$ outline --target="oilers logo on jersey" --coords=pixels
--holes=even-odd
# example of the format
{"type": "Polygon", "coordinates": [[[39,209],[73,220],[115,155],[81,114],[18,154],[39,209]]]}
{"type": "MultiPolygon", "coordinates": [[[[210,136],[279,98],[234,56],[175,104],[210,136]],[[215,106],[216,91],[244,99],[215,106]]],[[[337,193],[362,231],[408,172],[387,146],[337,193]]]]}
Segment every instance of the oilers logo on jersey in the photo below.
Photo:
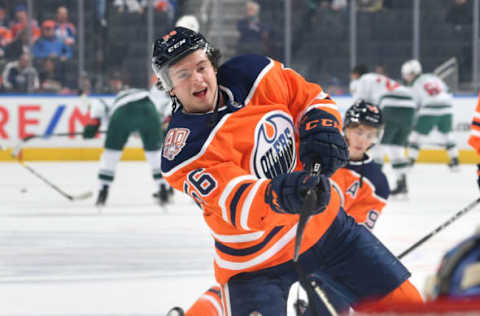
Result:
{"type": "Polygon", "coordinates": [[[292,119],[283,112],[275,111],[264,116],[257,125],[255,135],[256,139],[251,162],[252,169],[257,177],[262,178],[272,178],[278,175],[292,171],[296,163],[295,143],[294,134],[294,127],[292,119]]]}
{"type": "Polygon", "coordinates": [[[190,130],[186,128],[174,128],[169,130],[165,138],[163,150],[163,155],[167,160],[172,160],[180,153],[182,149],[185,145],[189,134],[190,134],[190,130]]]}

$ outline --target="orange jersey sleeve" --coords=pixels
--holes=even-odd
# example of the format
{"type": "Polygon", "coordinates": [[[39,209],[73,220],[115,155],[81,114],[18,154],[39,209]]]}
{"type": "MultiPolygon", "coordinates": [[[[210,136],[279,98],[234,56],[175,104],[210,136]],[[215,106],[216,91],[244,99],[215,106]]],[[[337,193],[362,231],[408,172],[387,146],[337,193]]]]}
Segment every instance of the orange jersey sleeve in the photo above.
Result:
{"type": "Polygon", "coordinates": [[[386,204],[389,193],[388,181],[378,165],[370,158],[362,163],[350,162],[347,166],[339,169],[332,175],[331,181],[335,189],[340,192],[342,205],[347,213],[355,219],[359,223],[364,224],[368,229],[373,229],[378,218],[386,204]]]}
{"type": "Polygon", "coordinates": [[[221,298],[221,290],[219,286],[215,285],[208,289],[190,308],[186,311],[185,316],[223,316],[223,310],[221,298]]]}
{"type": "Polygon", "coordinates": [[[219,72],[219,80],[228,86],[231,86],[236,100],[237,101],[246,105],[259,105],[282,104],[286,105],[296,124],[305,112],[312,108],[316,108],[334,115],[338,121],[339,125],[339,131],[342,132],[342,120],[336,104],[320,85],[308,81],[294,70],[286,67],[279,62],[263,56],[253,55],[248,55],[235,58],[224,64],[219,72]],[[263,66],[257,70],[258,65],[263,66]]]}
{"type": "MultiPolygon", "coordinates": [[[[231,276],[245,271],[254,271],[283,263],[293,258],[293,249],[298,215],[280,214],[273,211],[265,200],[265,192],[271,177],[300,169],[297,154],[293,119],[287,107],[283,105],[247,106],[240,109],[229,111],[228,107],[220,109],[217,114],[194,115],[177,112],[173,115],[165,140],[162,155],[162,171],[167,181],[175,188],[191,196],[202,209],[203,216],[215,241],[215,275],[220,284],[226,283],[231,276]],[[218,116],[218,123],[210,130],[208,125],[214,115],[218,116]]],[[[312,217],[306,228],[301,249],[302,253],[314,245],[321,237],[333,221],[339,209],[341,199],[333,192],[329,207],[322,213],[312,217]]]]}
{"type": "Polygon", "coordinates": [[[473,147],[477,152],[480,156],[480,91],[479,93],[479,97],[476,109],[474,114],[473,117],[471,125],[471,132],[468,141],[469,145],[473,147]]]}

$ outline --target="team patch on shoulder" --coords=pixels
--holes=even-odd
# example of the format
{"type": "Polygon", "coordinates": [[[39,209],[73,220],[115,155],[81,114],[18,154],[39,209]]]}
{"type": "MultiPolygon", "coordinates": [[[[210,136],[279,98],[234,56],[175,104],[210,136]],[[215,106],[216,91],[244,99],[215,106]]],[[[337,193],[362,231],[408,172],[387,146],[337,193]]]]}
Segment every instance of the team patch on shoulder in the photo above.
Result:
{"type": "Polygon", "coordinates": [[[169,130],[165,138],[162,156],[169,160],[173,160],[179,154],[186,143],[186,141],[190,133],[190,130],[186,128],[174,128],[169,130]]]}

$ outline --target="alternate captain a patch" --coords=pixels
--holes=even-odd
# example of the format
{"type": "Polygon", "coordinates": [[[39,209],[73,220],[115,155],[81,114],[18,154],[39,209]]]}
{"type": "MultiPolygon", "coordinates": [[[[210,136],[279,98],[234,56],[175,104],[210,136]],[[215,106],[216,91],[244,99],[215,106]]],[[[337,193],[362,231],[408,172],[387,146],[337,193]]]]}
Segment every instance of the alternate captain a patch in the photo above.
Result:
{"type": "Polygon", "coordinates": [[[169,160],[172,160],[179,154],[186,143],[186,141],[190,133],[190,130],[186,128],[174,128],[169,130],[165,138],[163,147],[163,151],[162,156],[169,160]]]}
{"type": "Polygon", "coordinates": [[[280,111],[274,111],[267,114],[258,122],[255,132],[255,143],[253,153],[251,157],[251,168],[257,177],[264,178],[272,178],[278,175],[292,171],[296,163],[296,158],[293,120],[290,116],[280,111]]]}

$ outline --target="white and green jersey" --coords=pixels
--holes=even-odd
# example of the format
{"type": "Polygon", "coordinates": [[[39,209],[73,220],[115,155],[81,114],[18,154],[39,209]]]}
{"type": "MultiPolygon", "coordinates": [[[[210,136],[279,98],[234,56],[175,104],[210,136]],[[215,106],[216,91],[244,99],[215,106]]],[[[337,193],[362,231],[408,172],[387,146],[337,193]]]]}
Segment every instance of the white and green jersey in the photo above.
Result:
{"type": "Polygon", "coordinates": [[[150,97],[152,101],[153,101],[160,115],[164,118],[168,117],[171,113],[172,109],[172,101],[168,93],[168,92],[159,89],[154,85],[150,90],[150,97]]]}
{"type": "Polygon", "coordinates": [[[383,109],[385,107],[398,107],[415,108],[415,103],[413,99],[411,90],[392,79],[380,74],[374,73],[368,73],[351,82],[350,87],[351,93],[354,100],[362,99],[368,102],[376,105],[383,109]]]}
{"type": "Polygon", "coordinates": [[[125,105],[148,97],[155,106],[163,120],[166,116],[167,111],[171,108],[171,99],[163,93],[157,93],[153,89],[149,91],[142,89],[127,89],[119,92],[113,101],[109,103],[102,99],[93,99],[90,104],[91,110],[91,117],[95,118],[106,119],[112,116],[116,110],[125,105]]]}
{"type": "Polygon", "coordinates": [[[411,86],[414,98],[419,108],[418,115],[437,115],[452,114],[453,97],[444,81],[432,74],[422,74],[414,80],[411,86]]]}

